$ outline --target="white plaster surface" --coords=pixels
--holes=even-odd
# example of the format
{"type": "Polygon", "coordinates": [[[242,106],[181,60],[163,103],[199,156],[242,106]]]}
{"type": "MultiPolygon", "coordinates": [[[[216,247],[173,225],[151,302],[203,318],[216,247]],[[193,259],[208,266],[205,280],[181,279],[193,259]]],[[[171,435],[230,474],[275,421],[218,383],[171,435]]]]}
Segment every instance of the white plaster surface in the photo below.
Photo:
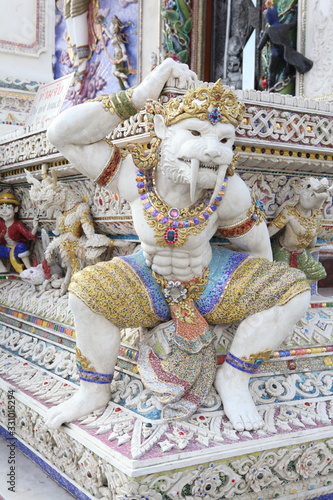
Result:
{"type": "Polygon", "coordinates": [[[6,2],[6,0],[0,0],[1,15],[0,42],[0,80],[9,76],[24,81],[37,81],[42,83],[52,81],[53,77],[52,66],[52,56],[54,52],[54,25],[55,13],[54,2],[51,0],[45,0],[39,4],[41,9],[39,13],[41,20],[40,28],[43,32],[45,26],[45,40],[41,42],[41,46],[35,49],[36,31],[36,16],[38,5],[36,0],[17,0],[10,2],[6,2]],[[27,50],[31,45],[33,49],[27,50]]]}
{"type": "Polygon", "coordinates": [[[160,24],[157,20],[159,19],[160,4],[154,0],[145,0],[142,4],[143,13],[142,20],[142,35],[139,40],[139,44],[141,45],[141,50],[142,78],[145,78],[151,70],[152,65],[150,56],[153,51],[157,56],[159,58],[161,50],[160,42],[161,36],[160,32],[161,28],[160,24]]]}
{"type": "Polygon", "coordinates": [[[312,98],[317,97],[325,98],[332,101],[333,91],[333,87],[332,52],[331,48],[333,31],[333,26],[331,21],[333,13],[333,4],[331,0],[302,0],[299,10],[306,16],[305,35],[305,40],[304,55],[313,61],[313,68],[304,75],[304,96],[312,98]]]}
{"type": "Polygon", "coordinates": [[[0,437],[0,499],[11,500],[43,500],[47,497],[48,500],[73,500],[74,497],[56,483],[40,468],[36,465],[21,452],[17,448],[15,454],[15,467],[16,483],[15,492],[8,491],[8,487],[6,475],[9,471],[8,458],[8,451],[9,449],[7,445],[8,441],[0,437]]]}

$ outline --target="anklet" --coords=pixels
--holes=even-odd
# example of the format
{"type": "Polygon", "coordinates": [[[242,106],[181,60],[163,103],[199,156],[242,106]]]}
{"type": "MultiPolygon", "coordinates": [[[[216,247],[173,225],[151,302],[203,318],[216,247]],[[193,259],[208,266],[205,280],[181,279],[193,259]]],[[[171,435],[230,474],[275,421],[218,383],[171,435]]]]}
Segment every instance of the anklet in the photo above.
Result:
{"type": "Polygon", "coordinates": [[[263,361],[261,360],[257,360],[254,364],[250,363],[247,362],[235,356],[229,352],[228,351],[225,361],[229,364],[235,368],[240,370],[241,371],[252,374],[253,373],[258,373],[260,370],[260,365],[261,365],[263,361]]]}
{"type": "Polygon", "coordinates": [[[80,380],[88,382],[96,383],[101,384],[109,384],[111,383],[113,378],[113,374],[106,374],[79,369],[80,379],[80,380]]]}
{"type": "Polygon", "coordinates": [[[268,349],[266,349],[266,350],[252,354],[251,354],[247,357],[242,357],[242,360],[248,363],[256,364],[257,366],[262,364],[264,360],[265,361],[270,359],[272,355],[272,350],[268,349]]]}

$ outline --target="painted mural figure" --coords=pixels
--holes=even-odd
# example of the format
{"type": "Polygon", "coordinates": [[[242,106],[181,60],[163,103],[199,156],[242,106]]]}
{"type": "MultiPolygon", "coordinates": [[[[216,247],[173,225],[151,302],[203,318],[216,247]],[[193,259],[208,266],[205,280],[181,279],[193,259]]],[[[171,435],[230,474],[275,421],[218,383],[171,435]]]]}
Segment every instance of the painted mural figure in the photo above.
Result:
{"type": "MultiPolygon", "coordinates": [[[[19,273],[23,271],[23,269],[31,267],[30,259],[29,242],[37,239],[37,235],[38,221],[34,221],[32,232],[21,222],[14,219],[19,209],[20,203],[11,192],[5,192],[0,195],[0,259],[4,259],[8,260],[12,267],[19,273]]],[[[7,266],[0,260],[0,273],[8,272],[7,266]]]]}
{"type": "Polygon", "coordinates": [[[129,75],[136,72],[132,68],[130,64],[126,49],[126,43],[128,43],[128,39],[127,35],[123,31],[125,26],[115,14],[112,18],[110,28],[110,32],[109,34],[114,53],[112,59],[113,65],[113,74],[118,80],[121,89],[125,89],[129,88],[128,79],[127,81],[129,75]]]}
{"type": "Polygon", "coordinates": [[[328,182],[325,178],[320,181],[314,178],[309,178],[303,180],[299,185],[295,185],[294,189],[296,193],[296,202],[292,203],[286,203],[278,214],[269,224],[269,232],[270,236],[278,235],[272,242],[273,256],[274,260],[284,262],[291,266],[302,270],[310,282],[326,278],[326,271],[323,265],[310,254],[314,249],[323,218],[324,203],[329,199],[331,187],[329,187],[328,182]]]}
{"type": "Polygon", "coordinates": [[[277,6],[271,2],[266,2],[267,8],[265,11],[265,16],[269,26],[264,32],[258,44],[258,49],[260,52],[269,41],[270,45],[270,54],[269,77],[269,88],[272,88],[276,82],[276,78],[282,62],[288,63],[287,64],[286,74],[290,74],[290,66],[295,67],[298,72],[303,74],[309,71],[313,67],[313,62],[297,51],[292,47],[288,32],[296,27],[296,20],[290,23],[281,24],[279,20],[277,6]]]}
{"type": "Polygon", "coordinates": [[[85,75],[88,60],[91,55],[91,51],[89,45],[89,38],[88,15],[90,0],[65,0],[64,5],[64,16],[66,20],[66,24],[71,42],[74,59],[74,68],[75,88],[78,92],[81,89],[85,75]]]}
{"type": "Polygon", "coordinates": [[[142,326],[150,329],[173,319],[174,328],[168,355],[160,357],[149,345],[141,345],[139,368],[143,382],[163,404],[162,416],[168,419],[188,418],[202,405],[213,383],[220,394],[225,412],[236,430],[257,430],[264,424],[252,400],[248,386],[250,376],[257,372],[264,358],[283,341],[295,323],[306,311],[310,299],[309,285],[303,273],[282,263],[273,263],[268,232],[246,185],[234,171],[235,160],[233,150],[236,126],[242,119],[244,108],[232,91],[224,88],[221,82],[199,86],[195,74],[185,65],[166,58],[138,87],[106,96],[65,111],[54,120],[48,132],[49,139],[82,173],[126,199],[131,205],[134,226],[141,243],[142,251],[90,266],[76,274],[69,287],[69,306],[74,315],[77,334],[77,360],[80,377],[80,389],[73,398],[50,410],[45,422],[54,428],[106,405],[110,398],[110,386],[120,343],[120,328],[142,326]],[[126,118],[136,114],[144,105],[151,139],[147,145],[131,144],[123,151],[104,137],[126,118]],[[224,364],[216,370],[213,325],[234,322],[240,322],[224,364]],[[183,97],[172,98],[164,108],[157,100],[165,84],[187,90],[183,97]],[[240,251],[210,245],[210,240],[220,226],[240,251]]]}

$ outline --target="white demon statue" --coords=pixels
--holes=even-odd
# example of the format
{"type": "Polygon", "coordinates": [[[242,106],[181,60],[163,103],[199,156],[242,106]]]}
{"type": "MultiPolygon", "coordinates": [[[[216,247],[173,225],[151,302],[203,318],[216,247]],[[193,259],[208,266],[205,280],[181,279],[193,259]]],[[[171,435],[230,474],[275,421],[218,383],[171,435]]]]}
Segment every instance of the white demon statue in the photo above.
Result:
{"type": "Polygon", "coordinates": [[[85,175],[125,198],[131,205],[134,225],[143,249],[133,255],[113,258],[110,262],[102,262],[76,273],[69,287],[69,306],[74,315],[77,334],[77,358],[81,382],[79,390],[73,398],[50,410],[46,420],[50,427],[56,427],[106,405],[110,398],[110,387],[120,342],[119,328],[140,326],[148,328],[173,320],[174,328],[168,355],[161,357],[150,347],[143,345],[139,357],[139,369],[143,383],[163,402],[162,416],[167,419],[186,418],[200,407],[213,383],[220,394],[225,412],[236,430],[257,430],[264,424],[252,400],[248,386],[250,376],[257,372],[264,357],[279,345],[307,309],[310,297],[309,286],[303,273],[282,263],[273,263],[267,227],[260,216],[247,187],[234,171],[233,147],[236,126],[242,119],[244,108],[233,93],[220,84],[197,86],[196,76],[184,65],[167,58],[138,87],[106,96],[65,111],[54,120],[48,132],[49,140],[85,175]],[[129,146],[122,151],[104,138],[123,120],[145,107],[152,138],[150,144],[129,146]],[[211,325],[240,322],[224,365],[216,370],[214,336],[211,325]],[[182,97],[173,98],[164,107],[156,101],[167,81],[170,86],[189,89],[182,97]],[[240,252],[211,244],[210,240],[220,226],[240,252]]]}
{"type": "MultiPolygon", "coordinates": [[[[56,219],[56,227],[53,232],[56,236],[48,245],[45,251],[45,260],[51,264],[59,257],[62,265],[66,272],[61,284],[60,293],[65,295],[72,275],[86,265],[98,262],[102,257],[108,247],[119,244],[105,235],[95,233],[93,221],[89,205],[81,199],[68,184],[58,181],[54,171],[50,176],[44,171],[42,181],[38,181],[30,172],[26,171],[27,180],[32,186],[29,193],[32,200],[40,211],[46,211],[50,218],[55,211],[59,212],[56,219]]],[[[24,279],[29,278],[29,274],[25,272],[24,279]]],[[[123,246],[123,241],[118,243],[123,246]]]]}

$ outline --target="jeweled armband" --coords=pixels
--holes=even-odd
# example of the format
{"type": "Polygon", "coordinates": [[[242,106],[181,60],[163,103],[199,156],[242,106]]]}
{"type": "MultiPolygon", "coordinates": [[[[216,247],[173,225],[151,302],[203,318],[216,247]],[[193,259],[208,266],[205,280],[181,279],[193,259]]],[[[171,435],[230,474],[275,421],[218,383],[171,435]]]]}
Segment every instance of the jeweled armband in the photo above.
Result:
{"type": "Polygon", "coordinates": [[[112,149],[111,155],[99,176],[94,181],[100,186],[106,186],[116,175],[119,169],[120,164],[122,159],[121,152],[119,148],[108,141],[107,141],[112,149]]]}
{"type": "Polygon", "coordinates": [[[76,47],[76,52],[79,59],[85,59],[89,57],[91,52],[89,46],[87,45],[82,45],[84,46],[80,46],[76,47]]]}
{"type": "Polygon", "coordinates": [[[265,221],[265,216],[261,202],[255,199],[252,194],[252,204],[250,209],[248,210],[246,219],[243,220],[231,226],[224,228],[219,228],[218,231],[219,235],[225,238],[232,238],[242,236],[246,234],[256,225],[260,224],[264,219],[265,221]]]}
{"type": "Polygon", "coordinates": [[[131,98],[134,88],[132,88],[125,91],[121,91],[117,93],[113,93],[109,95],[105,95],[99,96],[94,99],[85,102],[91,102],[98,101],[102,102],[103,108],[112,114],[116,113],[122,120],[124,120],[138,113],[139,110],[132,104],[131,98]]]}
{"type": "Polygon", "coordinates": [[[283,229],[286,225],[287,221],[285,215],[286,214],[282,211],[279,215],[276,216],[273,220],[269,222],[268,227],[275,226],[280,229],[283,229]]]}

